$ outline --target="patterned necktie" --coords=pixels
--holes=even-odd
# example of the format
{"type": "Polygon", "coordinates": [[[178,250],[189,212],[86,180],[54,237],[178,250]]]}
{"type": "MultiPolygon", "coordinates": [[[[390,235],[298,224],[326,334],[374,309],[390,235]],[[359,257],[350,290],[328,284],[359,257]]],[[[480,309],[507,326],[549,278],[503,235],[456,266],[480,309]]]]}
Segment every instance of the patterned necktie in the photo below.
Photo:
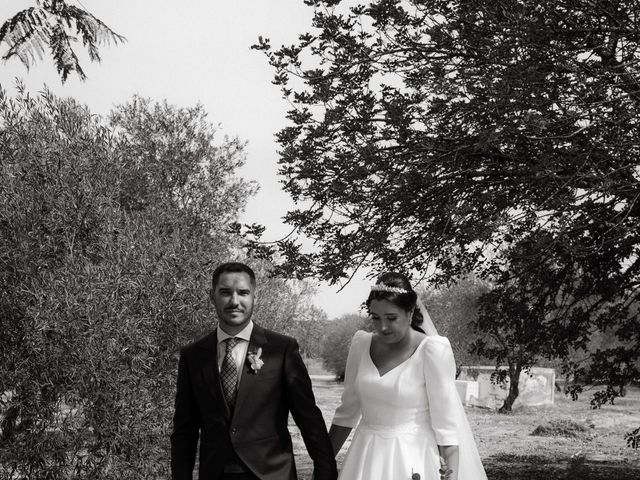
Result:
{"type": "Polygon", "coordinates": [[[237,365],[232,355],[233,348],[236,346],[239,341],[236,337],[232,337],[227,339],[226,340],[226,349],[221,368],[221,378],[224,395],[228,405],[232,407],[234,403],[238,378],[237,377],[237,365]]]}

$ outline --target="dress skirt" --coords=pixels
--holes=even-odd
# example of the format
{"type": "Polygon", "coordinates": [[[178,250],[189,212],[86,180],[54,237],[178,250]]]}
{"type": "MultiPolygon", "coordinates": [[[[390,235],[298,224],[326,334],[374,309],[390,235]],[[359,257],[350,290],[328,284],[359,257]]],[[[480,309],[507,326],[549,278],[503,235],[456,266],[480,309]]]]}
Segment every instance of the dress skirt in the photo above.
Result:
{"type": "Polygon", "coordinates": [[[434,434],[429,423],[418,424],[412,423],[392,426],[384,425],[377,426],[364,424],[361,422],[355,432],[344,462],[341,467],[339,480],[365,480],[378,479],[401,480],[412,480],[412,475],[419,474],[413,479],[428,480],[439,480],[439,455],[434,434]]]}

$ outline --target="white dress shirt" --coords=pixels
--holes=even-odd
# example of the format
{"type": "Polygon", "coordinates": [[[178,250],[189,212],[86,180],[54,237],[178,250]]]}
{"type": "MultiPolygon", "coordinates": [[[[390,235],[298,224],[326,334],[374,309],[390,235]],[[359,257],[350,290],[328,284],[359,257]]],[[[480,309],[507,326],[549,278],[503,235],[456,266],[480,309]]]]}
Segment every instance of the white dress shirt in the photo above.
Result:
{"type": "MultiPolygon", "coordinates": [[[[238,376],[237,377],[239,386],[239,384],[243,369],[251,335],[254,323],[250,320],[246,327],[234,337],[240,340],[232,350],[232,355],[237,367],[238,376]]],[[[233,337],[227,333],[218,325],[217,330],[217,349],[218,369],[220,371],[227,348],[226,339],[233,337]]]]}

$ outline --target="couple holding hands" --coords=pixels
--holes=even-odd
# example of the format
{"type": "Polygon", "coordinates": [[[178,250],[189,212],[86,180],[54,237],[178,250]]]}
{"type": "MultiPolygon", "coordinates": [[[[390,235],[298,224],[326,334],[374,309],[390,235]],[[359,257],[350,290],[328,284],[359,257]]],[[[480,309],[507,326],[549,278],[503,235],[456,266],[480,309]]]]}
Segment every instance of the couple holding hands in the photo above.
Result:
{"type": "Polygon", "coordinates": [[[171,447],[172,480],[192,480],[199,441],[199,480],[293,480],[297,479],[291,438],[288,428],[289,412],[299,428],[313,465],[315,480],[486,480],[486,476],[463,408],[455,387],[455,365],[449,340],[438,335],[428,315],[406,277],[398,273],[386,273],[379,277],[366,302],[375,333],[356,332],[352,340],[347,361],[343,394],[328,433],[322,415],[316,404],[310,379],[295,339],[263,328],[251,320],[255,296],[256,279],[251,267],[234,261],[218,266],[213,273],[211,295],[219,321],[215,331],[182,349],[179,362],[171,447]],[[354,428],[355,432],[338,475],[335,457],[354,428]]]}

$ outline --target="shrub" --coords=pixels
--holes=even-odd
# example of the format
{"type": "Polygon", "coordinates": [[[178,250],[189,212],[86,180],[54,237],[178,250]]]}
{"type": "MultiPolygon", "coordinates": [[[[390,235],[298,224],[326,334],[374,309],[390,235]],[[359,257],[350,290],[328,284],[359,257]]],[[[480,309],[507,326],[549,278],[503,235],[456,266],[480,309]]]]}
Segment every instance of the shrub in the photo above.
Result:
{"type": "Polygon", "coordinates": [[[533,436],[549,436],[572,437],[578,437],[588,431],[584,425],[569,419],[555,419],[557,420],[552,420],[545,425],[538,425],[531,434],[533,436]]]}

